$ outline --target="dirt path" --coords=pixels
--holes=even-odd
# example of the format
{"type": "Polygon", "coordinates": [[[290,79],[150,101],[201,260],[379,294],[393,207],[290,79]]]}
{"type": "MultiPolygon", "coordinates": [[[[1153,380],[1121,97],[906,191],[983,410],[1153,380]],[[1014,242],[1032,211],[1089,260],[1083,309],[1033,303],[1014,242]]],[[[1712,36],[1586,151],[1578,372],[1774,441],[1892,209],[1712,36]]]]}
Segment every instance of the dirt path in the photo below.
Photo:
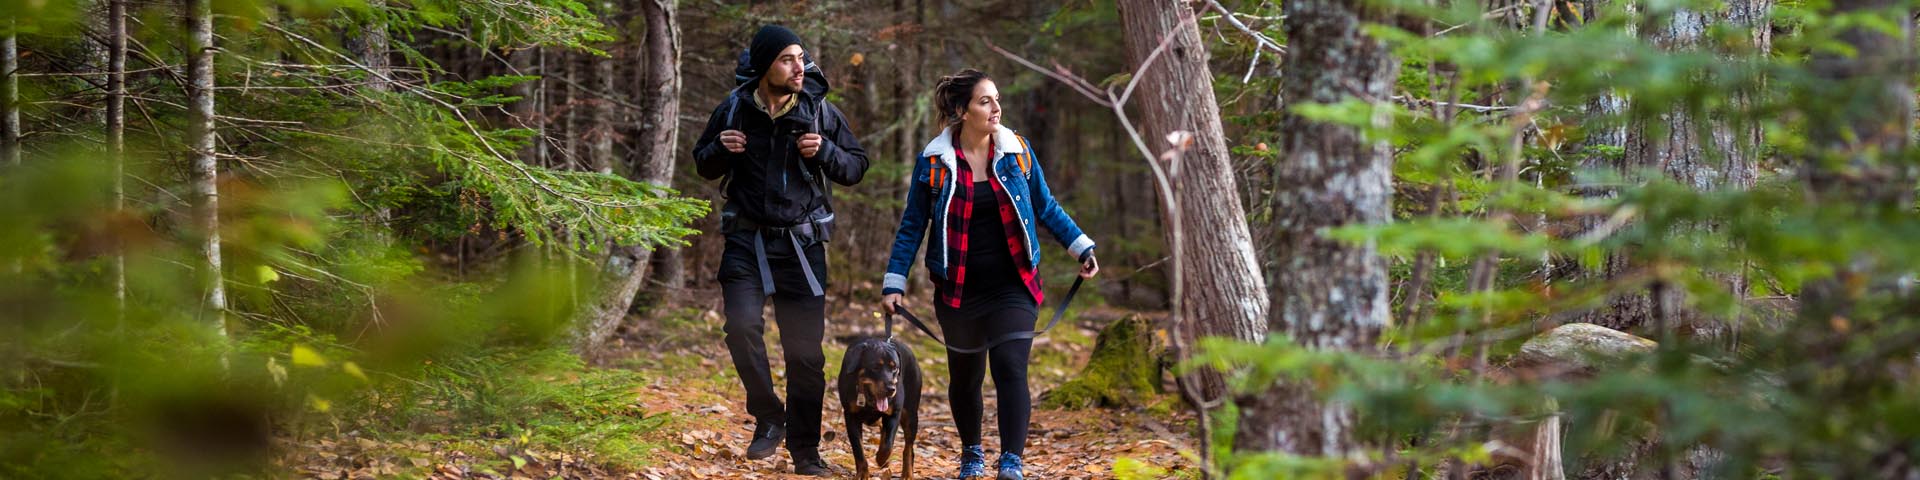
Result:
{"type": "MultiPolygon", "coordinates": [[[[656,382],[638,390],[640,401],[648,411],[686,416],[692,428],[670,433],[677,448],[657,455],[659,461],[637,473],[643,478],[809,478],[791,475],[791,463],[784,449],[772,458],[752,462],[742,457],[752,431],[751,417],[744,412],[744,393],[721,345],[718,314],[702,311],[700,323],[712,326],[705,335],[657,335],[658,341],[631,340],[624,352],[626,366],[648,370],[671,364],[671,359],[692,352],[701,358],[698,377],[678,382],[656,382]]],[[[1138,411],[1093,409],[1074,411],[1035,407],[1026,455],[1028,478],[1063,479],[1113,478],[1115,462],[1124,457],[1171,472],[1169,476],[1194,467],[1178,448],[1193,445],[1188,430],[1192,418],[1171,403],[1138,411]]],[[[923,335],[902,333],[898,336],[914,344],[927,379],[921,410],[922,427],[915,478],[954,478],[960,443],[946,392],[948,383],[945,354],[923,335]]],[[[1065,325],[1036,342],[1031,387],[1036,397],[1076,373],[1092,350],[1093,326],[1117,317],[1122,312],[1100,311],[1081,315],[1084,325],[1065,325]]],[[[851,478],[853,463],[837,395],[832,389],[846,343],[863,335],[881,335],[878,319],[856,322],[837,321],[828,328],[828,385],[821,454],[847,478],[851,478]]],[[[990,378],[986,390],[983,435],[990,463],[1000,453],[994,394],[990,378]]],[[[776,337],[767,339],[778,383],[783,384],[776,337]]],[[[897,453],[882,478],[895,478],[900,473],[897,453]]],[[[870,459],[879,437],[869,428],[866,443],[870,459]]],[[[677,330],[672,326],[655,326],[655,332],[677,330]]],[[[829,315],[836,319],[853,318],[853,314],[829,315]]]]}

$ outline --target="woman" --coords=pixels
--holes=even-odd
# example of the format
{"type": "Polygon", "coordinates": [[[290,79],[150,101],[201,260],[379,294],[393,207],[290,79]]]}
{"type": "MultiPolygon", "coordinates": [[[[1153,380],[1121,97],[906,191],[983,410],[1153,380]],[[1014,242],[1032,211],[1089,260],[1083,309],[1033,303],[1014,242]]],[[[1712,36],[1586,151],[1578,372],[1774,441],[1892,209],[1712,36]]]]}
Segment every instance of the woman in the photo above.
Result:
{"type": "MultiPolygon", "coordinates": [[[[975,347],[1010,333],[1033,330],[1043,296],[1037,272],[1040,256],[1035,226],[1044,227],[1076,257],[1084,259],[1079,276],[1089,279],[1099,271],[1091,251],[1095,246],[1054,199],[1024,139],[1001,125],[1001,100],[994,82],[983,73],[969,68],[941,79],[935,91],[937,105],[946,126],[915,162],[914,176],[883,284],[883,308],[890,313],[905,305],[902,296],[914,254],[924,239],[930,238],[925,260],[936,287],[936,317],[951,346],[975,347]]],[[[1024,479],[1022,457],[1027,436],[1031,406],[1027,375],[1031,340],[1018,340],[997,345],[984,354],[949,353],[951,408],[964,445],[960,463],[960,478],[984,477],[985,455],[981,445],[982,381],[990,363],[997,392],[1002,453],[996,466],[999,479],[1024,479]]]]}

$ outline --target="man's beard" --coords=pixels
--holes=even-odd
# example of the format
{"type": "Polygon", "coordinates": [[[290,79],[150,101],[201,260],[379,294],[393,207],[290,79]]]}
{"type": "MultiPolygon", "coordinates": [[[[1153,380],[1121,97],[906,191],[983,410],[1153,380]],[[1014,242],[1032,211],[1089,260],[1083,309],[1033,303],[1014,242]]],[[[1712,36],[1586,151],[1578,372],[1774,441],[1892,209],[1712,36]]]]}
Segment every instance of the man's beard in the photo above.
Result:
{"type": "Polygon", "coordinates": [[[777,82],[762,82],[767,94],[774,96],[782,96],[800,93],[800,90],[789,86],[785,81],[777,82]]]}

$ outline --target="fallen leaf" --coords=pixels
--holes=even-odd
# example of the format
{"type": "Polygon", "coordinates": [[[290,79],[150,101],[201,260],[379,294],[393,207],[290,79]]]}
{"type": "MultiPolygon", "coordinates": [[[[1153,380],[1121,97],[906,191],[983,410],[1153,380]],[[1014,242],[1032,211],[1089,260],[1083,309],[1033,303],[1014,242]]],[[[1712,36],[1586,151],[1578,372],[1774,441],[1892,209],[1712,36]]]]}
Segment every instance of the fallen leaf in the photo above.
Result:
{"type": "Polygon", "coordinates": [[[294,345],[291,350],[290,354],[292,363],[297,366],[318,367],[323,367],[328,364],[325,358],[312,349],[303,345],[294,345]]]}

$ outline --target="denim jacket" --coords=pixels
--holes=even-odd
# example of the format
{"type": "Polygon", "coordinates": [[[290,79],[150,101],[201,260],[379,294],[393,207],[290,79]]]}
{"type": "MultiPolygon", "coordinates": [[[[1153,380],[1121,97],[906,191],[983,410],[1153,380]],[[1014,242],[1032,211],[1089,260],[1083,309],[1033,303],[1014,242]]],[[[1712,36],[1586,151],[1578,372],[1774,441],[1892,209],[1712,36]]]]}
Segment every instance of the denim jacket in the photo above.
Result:
{"type": "MultiPolygon", "coordinates": [[[[913,179],[895,238],[883,284],[883,293],[903,293],[915,252],[925,239],[931,239],[925,254],[926,269],[938,281],[948,281],[947,210],[955,189],[957,162],[949,128],[927,145],[914,164],[913,179]],[[930,225],[934,233],[928,236],[930,225]]],[[[1057,202],[1048,187],[1040,165],[1033,156],[1024,139],[1005,127],[998,127],[995,137],[991,181],[998,182],[1009,194],[1019,216],[1026,245],[1028,266],[1037,268],[1041,255],[1035,228],[1036,222],[1047,229],[1076,258],[1095,247],[1095,243],[1083,232],[1057,202]]]]}

